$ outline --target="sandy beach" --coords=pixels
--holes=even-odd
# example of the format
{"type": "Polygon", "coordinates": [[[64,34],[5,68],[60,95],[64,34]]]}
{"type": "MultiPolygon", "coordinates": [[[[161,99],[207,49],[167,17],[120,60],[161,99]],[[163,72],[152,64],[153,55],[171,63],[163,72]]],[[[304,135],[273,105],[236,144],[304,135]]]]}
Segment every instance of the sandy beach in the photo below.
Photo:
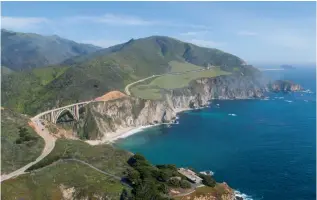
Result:
{"type": "Polygon", "coordinates": [[[86,140],[85,142],[89,143],[91,145],[99,145],[105,143],[112,143],[119,139],[124,138],[125,138],[139,132],[143,131],[148,128],[161,125],[164,124],[172,124],[170,123],[160,123],[162,124],[149,125],[134,127],[130,127],[118,129],[116,132],[110,132],[103,136],[104,137],[100,140],[86,140]]]}

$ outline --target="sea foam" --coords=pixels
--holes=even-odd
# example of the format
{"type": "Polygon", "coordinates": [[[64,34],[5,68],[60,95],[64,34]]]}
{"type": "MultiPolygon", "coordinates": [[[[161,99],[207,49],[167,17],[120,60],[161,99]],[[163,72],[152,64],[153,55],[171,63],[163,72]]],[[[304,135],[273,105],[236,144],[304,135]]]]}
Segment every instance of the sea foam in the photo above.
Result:
{"type": "Polygon", "coordinates": [[[236,197],[240,197],[244,199],[242,200],[252,200],[254,199],[250,196],[240,192],[241,191],[235,190],[234,192],[236,197]]]}

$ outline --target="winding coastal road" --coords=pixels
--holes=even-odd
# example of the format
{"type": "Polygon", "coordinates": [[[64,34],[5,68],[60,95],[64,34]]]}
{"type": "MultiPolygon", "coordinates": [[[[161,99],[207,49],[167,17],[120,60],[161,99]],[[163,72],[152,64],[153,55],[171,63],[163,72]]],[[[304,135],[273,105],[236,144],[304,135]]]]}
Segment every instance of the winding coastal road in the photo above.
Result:
{"type": "Polygon", "coordinates": [[[54,149],[56,138],[51,135],[44,125],[42,125],[39,118],[32,118],[31,121],[32,121],[32,125],[34,125],[35,131],[43,138],[45,142],[45,146],[41,154],[35,161],[31,162],[17,170],[8,174],[5,174],[1,176],[1,182],[8,179],[13,178],[25,173],[25,169],[26,170],[33,165],[39,162],[44,158],[54,149]]]}
{"type": "Polygon", "coordinates": [[[125,92],[129,97],[131,94],[129,90],[129,86],[130,87],[135,84],[141,82],[142,82],[148,79],[161,76],[163,75],[153,75],[151,76],[150,76],[146,78],[139,80],[129,84],[125,87],[125,92]]]}
{"type": "Polygon", "coordinates": [[[158,77],[166,75],[180,75],[190,72],[198,72],[212,69],[210,68],[207,69],[203,68],[201,69],[192,70],[180,72],[172,72],[166,73],[159,75],[153,75],[140,80],[134,82],[129,84],[125,87],[125,93],[129,96],[131,96],[131,94],[129,90],[129,88],[133,85],[137,83],[142,82],[149,79],[156,77],[158,77]]]}

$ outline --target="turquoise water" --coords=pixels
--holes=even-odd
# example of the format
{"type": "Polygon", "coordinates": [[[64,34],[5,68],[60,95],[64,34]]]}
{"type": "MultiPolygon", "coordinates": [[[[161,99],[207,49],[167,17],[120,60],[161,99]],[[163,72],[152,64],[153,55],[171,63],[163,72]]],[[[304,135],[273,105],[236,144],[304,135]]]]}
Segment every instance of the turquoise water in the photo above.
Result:
{"type": "Polygon", "coordinates": [[[193,167],[199,170],[212,170],[215,174],[215,178],[219,181],[224,181],[234,188],[254,199],[285,200],[296,199],[311,200],[316,198],[316,186],[315,182],[316,172],[316,119],[315,70],[300,70],[295,71],[271,72],[266,73],[271,77],[291,79],[303,85],[306,89],[310,89],[314,93],[274,94],[269,94],[269,100],[256,100],[214,101],[210,107],[201,110],[189,111],[179,114],[178,123],[169,127],[164,125],[147,129],[144,131],[118,141],[117,145],[129,151],[142,153],[147,159],[156,164],[173,163],[179,166],[193,167]]]}

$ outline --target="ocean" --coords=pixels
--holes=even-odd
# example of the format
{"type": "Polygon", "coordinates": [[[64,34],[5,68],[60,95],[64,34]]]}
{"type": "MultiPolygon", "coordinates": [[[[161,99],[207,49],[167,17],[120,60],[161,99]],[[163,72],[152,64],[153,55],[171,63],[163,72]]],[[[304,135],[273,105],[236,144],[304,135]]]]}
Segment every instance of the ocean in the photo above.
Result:
{"type": "Polygon", "coordinates": [[[139,152],[154,164],[175,164],[179,167],[192,167],[200,171],[209,170],[213,171],[217,182],[226,182],[234,189],[246,195],[244,199],[293,200],[311,200],[316,199],[316,88],[315,68],[297,69],[293,70],[277,71],[266,71],[265,75],[274,79],[290,79],[308,89],[304,92],[285,94],[268,94],[268,98],[264,100],[216,100],[207,108],[179,113],[177,124],[152,127],[128,137],[117,141],[116,145],[134,153],[139,152]]]}

